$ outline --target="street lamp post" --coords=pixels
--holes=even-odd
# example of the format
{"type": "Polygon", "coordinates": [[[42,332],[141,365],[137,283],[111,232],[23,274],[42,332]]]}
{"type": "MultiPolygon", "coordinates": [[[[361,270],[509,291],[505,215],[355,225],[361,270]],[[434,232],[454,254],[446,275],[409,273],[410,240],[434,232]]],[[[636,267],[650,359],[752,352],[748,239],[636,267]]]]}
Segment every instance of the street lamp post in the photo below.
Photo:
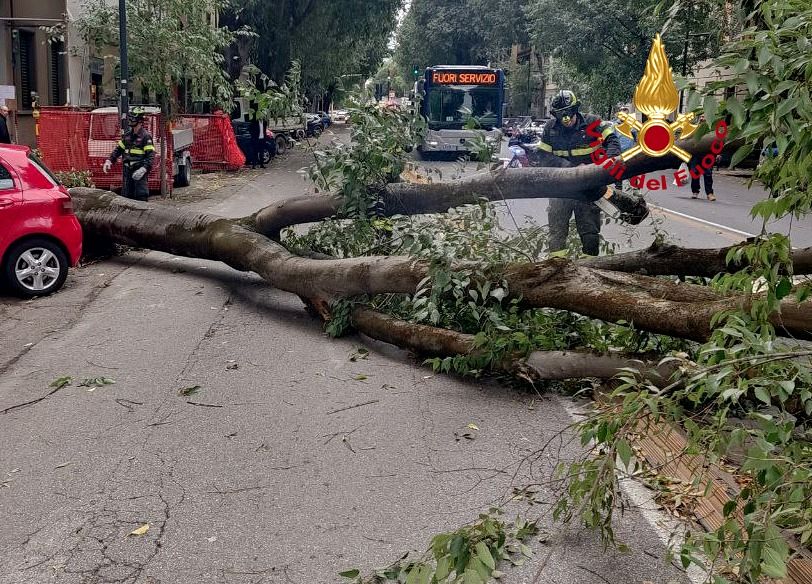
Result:
{"type": "MultiPolygon", "coordinates": [[[[126,0],[119,0],[119,32],[120,54],[120,111],[122,132],[125,132],[127,128],[128,100],[128,59],[127,34],[126,0]]],[[[126,196],[126,172],[122,164],[122,195],[126,196]]]]}

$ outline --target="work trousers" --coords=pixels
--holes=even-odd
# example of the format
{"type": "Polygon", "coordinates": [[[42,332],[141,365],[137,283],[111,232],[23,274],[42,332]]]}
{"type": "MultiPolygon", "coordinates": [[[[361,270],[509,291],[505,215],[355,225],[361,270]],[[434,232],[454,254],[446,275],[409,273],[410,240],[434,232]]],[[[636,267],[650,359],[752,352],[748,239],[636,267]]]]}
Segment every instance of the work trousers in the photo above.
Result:
{"type": "Polygon", "coordinates": [[[582,243],[583,252],[588,255],[598,256],[599,252],[601,217],[600,209],[594,204],[590,202],[584,202],[571,199],[554,198],[550,200],[548,210],[548,221],[550,237],[550,251],[553,252],[565,249],[571,215],[575,215],[576,227],[582,243]]]}
{"type": "Polygon", "coordinates": [[[133,199],[143,201],[147,201],[149,196],[148,179],[149,173],[145,174],[140,180],[133,180],[131,170],[125,168],[125,181],[122,196],[133,199]]]}

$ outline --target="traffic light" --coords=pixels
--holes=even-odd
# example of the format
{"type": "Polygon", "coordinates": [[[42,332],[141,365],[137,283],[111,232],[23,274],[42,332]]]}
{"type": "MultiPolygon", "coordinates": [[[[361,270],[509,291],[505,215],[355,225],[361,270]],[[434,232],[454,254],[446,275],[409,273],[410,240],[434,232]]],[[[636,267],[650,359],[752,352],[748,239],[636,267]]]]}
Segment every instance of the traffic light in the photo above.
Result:
{"type": "Polygon", "coordinates": [[[416,65],[414,65],[413,68],[413,74],[415,78],[419,77],[420,71],[419,72],[419,67],[416,65]]]}

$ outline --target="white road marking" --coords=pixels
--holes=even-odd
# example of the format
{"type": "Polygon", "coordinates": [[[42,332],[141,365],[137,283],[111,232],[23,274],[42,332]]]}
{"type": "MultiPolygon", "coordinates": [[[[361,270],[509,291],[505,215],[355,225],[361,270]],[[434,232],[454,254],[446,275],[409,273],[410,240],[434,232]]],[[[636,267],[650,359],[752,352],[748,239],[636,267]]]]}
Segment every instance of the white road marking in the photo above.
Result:
{"type": "Polygon", "coordinates": [[[756,235],[751,233],[740,230],[693,216],[685,213],[680,212],[653,204],[649,204],[648,207],[667,213],[682,217],[694,221],[719,229],[723,229],[730,232],[747,237],[757,237],[756,235]]]}
{"type": "MultiPolygon", "coordinates": [[[[665,548],[671,545],[678,557],[683,535],[688,526],[662,511],[654,500],[653,493],[637,481],[629,478],[619,479],[619,485],[658,537],[665,548]]],[[[556,398],[575,423],[583,420],[583,411],[576,403],[560,398],[556,398]]],[[[707,580],[707,574],[700,568],[692,564],[684,573],[692,584],[704,584],[707,580]]],[[[700,552],[696,556],[703,560],[704,556],[700,552]]]]}

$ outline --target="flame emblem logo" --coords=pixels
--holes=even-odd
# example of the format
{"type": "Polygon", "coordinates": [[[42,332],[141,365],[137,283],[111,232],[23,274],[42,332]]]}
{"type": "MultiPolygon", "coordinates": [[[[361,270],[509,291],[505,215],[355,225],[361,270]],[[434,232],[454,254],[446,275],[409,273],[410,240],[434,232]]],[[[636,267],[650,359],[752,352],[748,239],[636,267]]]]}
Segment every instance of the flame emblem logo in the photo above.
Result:
{"type": "Polygon", "coordinates": [[[672,73],[660,35],[656,34],[646,65],[644,75],[636,87],[633,100],[634,107],[650,118],[644,123],[640,123],[631,115],[620,113],[618,131],[628,138],[633,138],[632,130],[638,130],[638,144],[622,153],[621,158],[625,162],[642,152],[650,156],[659,157],[672,153],[688,163],[691,155],[675,145],[675,133],[680,132],[680,138],[686,138],[693,134],[698,126],[692,123],[693,114],[680,114],[675,121],[670,124],[665,118],[678,108],[679,97],[672,73]]]}

